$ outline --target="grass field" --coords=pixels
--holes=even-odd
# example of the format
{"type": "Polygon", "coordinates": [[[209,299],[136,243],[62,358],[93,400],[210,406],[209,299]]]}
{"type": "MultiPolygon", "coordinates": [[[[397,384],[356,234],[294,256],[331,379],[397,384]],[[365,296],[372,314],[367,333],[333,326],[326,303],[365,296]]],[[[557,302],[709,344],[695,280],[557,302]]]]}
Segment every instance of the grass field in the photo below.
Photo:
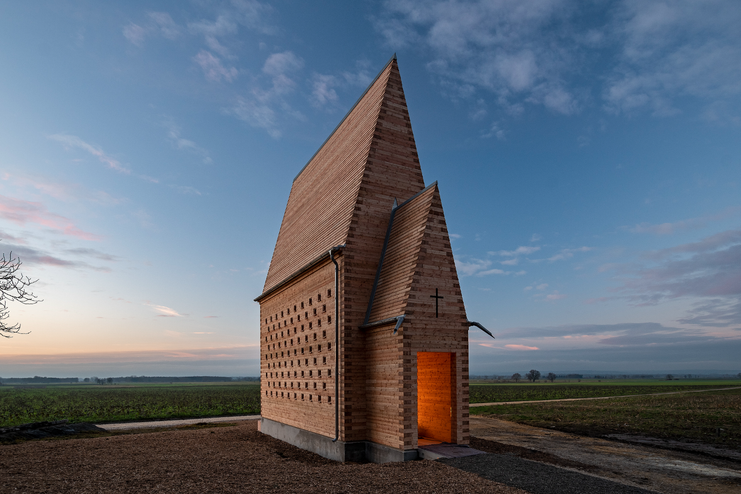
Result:
{"type": "Polygon", "coordinates": [[[189,383],[171,385],[152,384],[138,385],[54,385],[43,387],[32,387],[14,388],[10,386],[0,386],[0,427],[16,425],[33,422],[67,419],[71,422],[90,422],[94,423],[139,420],[164,419],[255,414],[260,414],[260,384],[189,383]]]}
{"type": "Polygon", "coordinates": [[[629,434],[706,443],[737,449],[741,448],[741,390],[733,390],[658,396],[630,397],[605,400],[506,405],[471,408],[471,415],[487,415],[515,422],[585,435],[598,436],[609,434],[629,434]]]}
{"type": "MultiPolygon", "coordinates": [[[[741,448],[741,390],[721,392],[717,391],[660,396],[615,398],[610,400],[535,404],[501,405],[489,407],[475,407],[475,403],[542,400],[644,394],[741,386],[739,380],[691,381],[619,381],[600,382],[584,380],[580,382],[500,384],[470,384],[471,413],[497,416],[506,420],[589,435],[624,433],[698,441],[741,448]]],[[[260,389],[257,383],[230,383],[209,383],[88,385],[0,386],[0,427],[32,422],[67,419],[73,422],[107,422],[260,414],[260,389]]]]}
{"type": "Polygon", "coordinates": [[[737,386],[741,386],[741,381],[737,380],[722,381],[718,380],[708,381],[615,381],[609,383],[592,381],[579,383],[532,383],[510,384],[484,384],[472,383],[469,388],[470,404],[479,403],[519,401],[527,401],[614,396],[619,396],[705,389],[722,388],[737,386]]]}

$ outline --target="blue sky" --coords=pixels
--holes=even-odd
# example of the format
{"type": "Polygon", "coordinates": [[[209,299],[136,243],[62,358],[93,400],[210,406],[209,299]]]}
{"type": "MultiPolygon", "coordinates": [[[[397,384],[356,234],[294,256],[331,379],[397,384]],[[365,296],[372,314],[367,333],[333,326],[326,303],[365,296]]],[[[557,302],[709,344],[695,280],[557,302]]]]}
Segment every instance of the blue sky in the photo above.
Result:
{"type": "Polygon", "coordinates": [[[12,321],[32,333],[0,341],[0,376],[174,374],[258,375],[258,305],[251,300],[260,293],[293,178],[393,53],[397,53],[425,180],[439,182],[469,318],[490,327],[497,340],[471,330],[471,373],[490,374],[528,371],[739,372],[741,348],[741,31],[741,5],[733,1],[533,1],[233,2],[4,2],[0,15],[0,248],[20,256],[43,303],[28,307],[10,304],[12,321]]]}

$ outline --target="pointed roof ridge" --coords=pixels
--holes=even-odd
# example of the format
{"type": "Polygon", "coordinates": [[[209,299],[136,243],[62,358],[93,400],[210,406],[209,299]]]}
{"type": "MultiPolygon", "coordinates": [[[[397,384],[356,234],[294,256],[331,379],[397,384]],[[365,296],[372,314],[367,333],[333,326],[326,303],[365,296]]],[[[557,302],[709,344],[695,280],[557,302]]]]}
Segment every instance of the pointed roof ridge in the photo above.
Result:
{"type": "MultiPolygon", "coordinates": [[[[389,93],[400,89],[395,82],[393,91],[389,85],[389,77],[395,81],[400,78],[397,65],[392,59],[384,68],[335,130],[293,181],[263,289],[271,289],[315,257],[334,246],[347,243],[350,226],[357,212],[357,203],[362,184],[369,180],[364,175],[367,169],[369,157],[374,145],[385,139],[400,140],[394,133],[411,133],[410,129],[394,127],[376,136],[381,118],[381,112],[388,98],[399,97],[389,93]]],[[[413,194],[400,194],[401,200],[413,194]]],[[[379,251],[383,236],[382,232],[379,236],[379,251]]],[[[377,186],[372,193],[379,193],[377,186]]]]}
{"type": "MultiPolygon", "coordinates": [[[[395,220],[398,214],[402,214],[419,200],[429,194],[430,205],[439,184],[435,181],[407,200],[392,209],[382,252],[380,258],[363,325],[371,324],[376,321],[371,321],[371,316],[380,311],[382,315],[377,315],[374,319],[383,318],[384,315],[394,317],[399,316],[401,313],[383,313],[389,309],[374,307],[377,298],[381,299],[382,304],[388,305],[388,302],[383,300],[385,293],[381,293],[389,287],[382,285],[388,285],[389,280],[381,279],[386,267],[387,269],[388,262],[384,263],[387,253],[397,250],[400,246],[393,244],[392,237],[407,233],[406,239],[410,239],[408,234],[414,231],[414,228],[403,232],[399,231],[399,222],[395,220]],[[379,294],[379,286],[381,289],[379,294]]],[[[401,255],[416,256],[421,246],[422,237],[420,236],[414,240],[416,245],[414,251],[407,251],[401,255]]],[[[415,221],[421,221],[426,224],[429,212],[424,215],[415,221]]],[[[405,290],[405,296],[397,302],[404,305],[409,291],[405,290]]]]}
{"type": "Polygon", "coordinates": [[[294,183],[298,178],[327,143],[342,125],[348,117],[353,111],[385,71],[390,64],[398,60],[395,52],[393,55],[377,74],[364,91],[325,140],[319,147],[294,178],[294,183]]]}

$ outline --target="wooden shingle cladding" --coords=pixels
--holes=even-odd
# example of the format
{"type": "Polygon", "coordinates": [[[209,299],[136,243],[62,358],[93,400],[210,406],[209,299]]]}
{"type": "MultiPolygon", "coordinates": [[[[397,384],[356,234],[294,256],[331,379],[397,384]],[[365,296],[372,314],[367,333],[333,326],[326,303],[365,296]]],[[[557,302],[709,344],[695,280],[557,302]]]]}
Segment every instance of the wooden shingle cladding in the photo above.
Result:
{"type": "Polygon", "coordinates": [[[451,413],[452,431],[449,440],[461,444],[468,444],[468,324],[437,183],[394,211],[393,221],[370,313],[369,324],[404,314],[405,318],[397,335],[393,334],[394,322],[366,329],[366,345],[367,395],[374,398],[368,402],[367,424],[369,439],[391,447],[406,449],[417,449],[417,426],[417,354],[421,352],[452,353],[452,387],[440,393],[453,393],[455,406],[451,413]],[[437,312],[431,294],[441,296],[437,312]]]}
{"type": "Polygon", "coordinates": [[[368,208],[373,209],[386,199],[390,200],[389,209],[394,197],[407,198],[422,189],[424,185],[396,60],[394,58],[384,69],[340,125],[295,179],[292,186],[263,291],[267,291],[320,254],[356,235],[358,215],[367,216],[368,208]],[[383,189],[381,196],[368,197],[368,190],[383,189]]]}
{"type": "Polygon", "coordinates": [[[294,180],[262,294],[257,299],[261,306],[262,415],[266,419],[334,439],[336,416],[339,442],[368,441],[402,451],[417,449],[417,352],[447,352],[449,370],[447,392],[454,406],[442,427],[451,427],[449,439],[464,445],[468,440],[468,328],[437,183],[425,188],[396,58],[390,61],[330,137],[294,180]],[[366,327],[364,323],[404,314],[406,318],[397,334],[393,334],[394,323],[366,327]],[[337,246],[339,291],[334,286],[335,267],[326,252],[337,246]],[[319,293],[327,310],[318,318],[312,313],[319,293]],[[315,331],[323,341],[321,350],[312,342],[315,331]],[[400,204],[389,227],[394,202],[400,204]],[[339,345],[335,345],[335,322],[339,328],[339,345]],[[375,285],[375,297],[369,313],[369,303],[375,285]],[[339,305],[338,313],[333,312],[335,296],[339,305]],[[379,264],[388,235],[383,264],[379,264]],[[430,299],[437,290],[442,299],[430,299]],[[435,317],[435,300],[441,304],[435,317]],[[340,379],[336,390],[334,378],[340,379]]]}
{"type": "Polygon", "coordinates": [[[392,225],[388,237],[387,245],[381,263],[381,268],[371,304],[371,310],[367,319],[369,323],[403,315],[417,265],[417,261],[436,184],[429,188],[407,203],[400,206],[393,211],[392,225]]]}
{"type": "Polygon", "coordinates": [[[365,335],[358,327],[363,324],[387,229],[391,209],[395,200],[404,201],[425,188],[397,64],[395,59],[390,65],[383,98],[353,216],[346,241],[343,303],[342,364],[345,370],[341,375],[346,391],[343,390],[343,436],[347,441],[364,440],[366,436],[366,389],[356,384],[366,382],[366,348],[365,335]]]}

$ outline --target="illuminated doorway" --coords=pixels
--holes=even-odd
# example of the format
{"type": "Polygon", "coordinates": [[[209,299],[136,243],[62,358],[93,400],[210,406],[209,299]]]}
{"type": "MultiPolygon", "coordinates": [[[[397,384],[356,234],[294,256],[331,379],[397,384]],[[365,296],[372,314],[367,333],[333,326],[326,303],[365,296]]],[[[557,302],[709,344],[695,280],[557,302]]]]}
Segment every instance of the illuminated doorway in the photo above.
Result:
{"type": "Polygon", "coordinates": [[[417,395],[418,439],[454,443],[453,428],[453,415],[455,408],[454,398],[455,394],[454,383],[455,354],[442,352],[417,352],[417,395]]]}

